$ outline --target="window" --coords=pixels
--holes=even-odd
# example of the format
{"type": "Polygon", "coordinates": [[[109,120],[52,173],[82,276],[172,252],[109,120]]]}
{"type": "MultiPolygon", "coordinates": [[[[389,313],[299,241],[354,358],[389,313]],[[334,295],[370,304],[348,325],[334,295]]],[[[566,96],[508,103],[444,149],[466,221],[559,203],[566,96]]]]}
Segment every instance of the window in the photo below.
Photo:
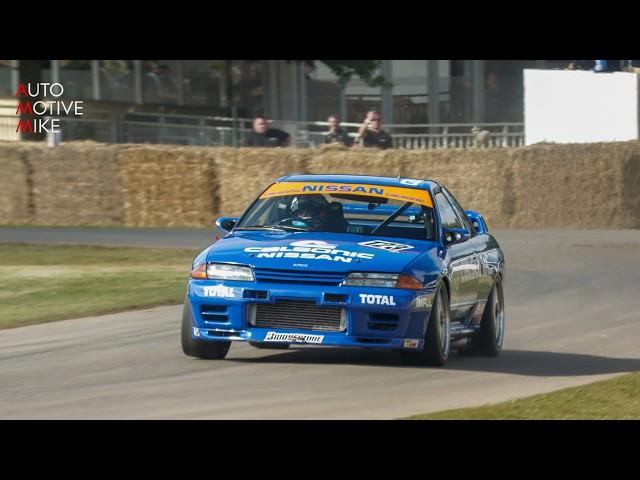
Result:
{"type": "Polygon", "coordinates": [[[448,228],[464,228],[457,216],[454,210],[449,202],[442,193],[435,194],[435,199],[438,209],[441,221],[443,227],[448,228]]]}
{"type": "MultiPolygon", "coordinates": [[[[382,107],[382,92],[380,86],[372,87],[367,84],[359,77],[353,76],[346,85],[345,91],[347,107],[347,118],[342,120],[345,122],[352,122],[359,123],[363,121],[368,111],[373,110],[381,111],[382,107]]],[[[381,69],[379,68],[373,72],[372,77],[373,78],[381,74],[381,69]]],[[[383,117],[383,125],[385,120],[383,117]]]]}
{"type": "Polygon", "coordinates": [[[449,201],[451,205],[457,214],[462,223],[463,227],[468,231],[473,234],[475,233],[475,229],[473,228],[464,211],[455,198],[449,191],[443,188],[443,192],[449,201]]]}
{"type": "Polygon", "coordinates": [[[318,61],[315,64],[315,68],[308,73],[307,87],[307,110],[308,118],[324,121],[329,115],[340,113],[340,89],[337,76],[325,65],[318,61]]]}
{"type": "Polygon", "coordinates": [[[226,97],[229,90],[225,84],[226,78],[229,76],[233,79],[237,72],[234,63],[223,60],[183,60],[185,95],[185,105],[222,107],[227,105],[227,101],[226,97]]]}
{"type": "Polygon", "coordinates": [[[392,60],[393,104],[393,119],[394,123],[427,123],[428,119],[427,60],[392,60]]]}
{"type": "Polygon", "coordinates": [[[60,82],[64,87],[64,98],[74,100],[89,99],[93,99],[93,90],[91,70],[91,64],[90,60],[59,60],[59,76],[60,82]]]}
{"type": "Polygon", "coordinates": [[[99,70],[101,98],[103,100],[130,102],[134,102],[134,73],[133,62],[130,60],[101,60],[99,70]]]}
{"type": "Polygon", "coordinates": [[[270,198],[262,198],[253,204],[236,227],[240,230],[278,229],[286,231],[310,231],[354,234],[360,236],[408,238],[418,240],[432,240],[436,238],[433,209],[423,205],[391,199],[357,194],[307,194],[281,195],[270,198]]]}

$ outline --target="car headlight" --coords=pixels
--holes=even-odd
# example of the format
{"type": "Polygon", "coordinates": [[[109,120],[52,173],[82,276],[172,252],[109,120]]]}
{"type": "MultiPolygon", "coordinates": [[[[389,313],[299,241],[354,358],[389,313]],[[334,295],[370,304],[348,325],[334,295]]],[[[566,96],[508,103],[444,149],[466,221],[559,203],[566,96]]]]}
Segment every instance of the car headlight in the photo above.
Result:
{"type": "Polygon", "coordinates": [[[201,279],[222,280],[249,281],[254,281],[255,279],[252,268],[247,266],[217,263],[211,263],[209,264],[201,264],[194,268],[190,274],[191,278],[201,279]]]}
{"type": "Polygon", "coordinates": [[[390,287],[392,288],[396,286],[399,274],[374,273],[358,272],[350,273],[343,282],[343,285],[348,286],[359,286],[382,287],[390,287]]]}
{"type": "Polygon", "coordinates": [[[422,283],[417,279],[411,276],[403,274],[375,273],[363,272],[353,272],[346,277],[341,285],[348,286],[385,287],[394,288],[422,289],[423,287],[422,283]]]}

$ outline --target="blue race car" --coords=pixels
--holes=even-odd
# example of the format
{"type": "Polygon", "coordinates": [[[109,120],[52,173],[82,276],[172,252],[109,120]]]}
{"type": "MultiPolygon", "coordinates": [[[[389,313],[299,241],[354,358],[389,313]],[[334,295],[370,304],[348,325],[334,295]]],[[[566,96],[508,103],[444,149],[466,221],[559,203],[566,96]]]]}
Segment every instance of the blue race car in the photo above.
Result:
{"type": "Polygon", "coordinates": [[[219,218],[215,223],[225,236],[194,258],[183,312],[181,338],[184,354],[201,358],[224,359],[232,341],[248,341],[253,347],[283,349],[295,344],[395,349],[410,363],[439,366],[445,363],[451,350],[493,356],[499,355],[503,342],[505,321],[503,291],[504,255],[479,213],[463,210],[450,192],[436,181],[352,175],[291,175],[276,180],[252,204],[240,218],[219,218]]]}

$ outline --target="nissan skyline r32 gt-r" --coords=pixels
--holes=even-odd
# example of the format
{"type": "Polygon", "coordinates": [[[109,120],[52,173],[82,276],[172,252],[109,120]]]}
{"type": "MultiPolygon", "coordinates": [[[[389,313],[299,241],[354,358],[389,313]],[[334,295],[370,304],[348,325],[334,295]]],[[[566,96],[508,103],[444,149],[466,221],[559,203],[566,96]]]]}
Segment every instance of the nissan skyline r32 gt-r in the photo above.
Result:
{"type": "Polygon", "coordinates": [[[287,348],[292,344],[391,349],[400,351],[407,362],[439,366],[445,363],[452,349],[496,357],[503,344],[505,321],[503,293],[504,255],[480,214],[462,208],[446,187],[429,180],[346,175],[293,175],[278,179],[257,198],[240,218],[220,218],[215,223],[225,236],[200,253],[193,262],[183,312],[181,335],[183,353],[200,358],[221,359],[226,356],[232,341],[246,341],[258,348],[287,348]]]}

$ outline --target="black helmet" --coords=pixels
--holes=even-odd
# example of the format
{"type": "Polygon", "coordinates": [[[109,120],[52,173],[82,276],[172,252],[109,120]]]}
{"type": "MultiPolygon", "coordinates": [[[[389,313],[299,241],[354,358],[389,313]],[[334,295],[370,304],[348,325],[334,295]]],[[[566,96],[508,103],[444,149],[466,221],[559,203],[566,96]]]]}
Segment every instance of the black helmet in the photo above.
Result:
{"type": "Polygon", "coordinates": [[[308,212],[308,214],[303,216],[314,216],[320,213],[325,206],[325,202],[323,197],[317,198],[311,195],[303,195],[295,198],[292,202],[291,210],[292,214],[297,215],[304,212],[308,212]]]}

